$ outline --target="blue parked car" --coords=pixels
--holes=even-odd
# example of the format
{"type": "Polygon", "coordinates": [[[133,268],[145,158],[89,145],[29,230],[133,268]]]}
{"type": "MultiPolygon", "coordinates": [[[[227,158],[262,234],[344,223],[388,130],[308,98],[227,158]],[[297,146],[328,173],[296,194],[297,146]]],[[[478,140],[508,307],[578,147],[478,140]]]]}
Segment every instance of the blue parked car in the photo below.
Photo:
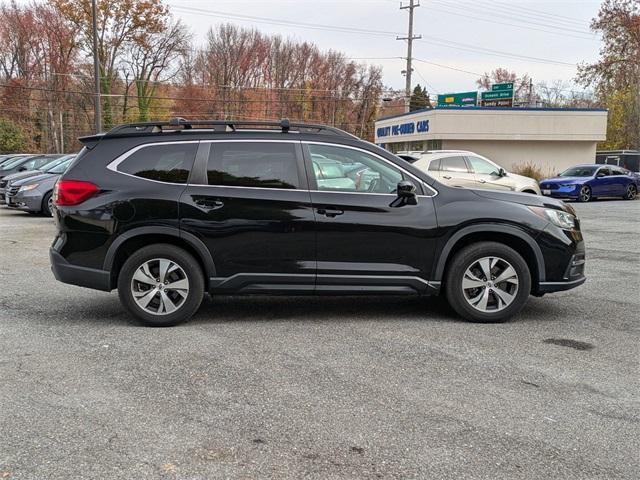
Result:
{"type": "Polygon", "coordinates": [[[629,201],[636,197],[640,183],[640,176],[618,166],[586,164],[572,167],[559,174],[557,177],[540,180],[540,187],[543,195],[559,198],[573,199],[582,202],[589,202],[592,198],[603,197],[621,197],[629,201]]]}

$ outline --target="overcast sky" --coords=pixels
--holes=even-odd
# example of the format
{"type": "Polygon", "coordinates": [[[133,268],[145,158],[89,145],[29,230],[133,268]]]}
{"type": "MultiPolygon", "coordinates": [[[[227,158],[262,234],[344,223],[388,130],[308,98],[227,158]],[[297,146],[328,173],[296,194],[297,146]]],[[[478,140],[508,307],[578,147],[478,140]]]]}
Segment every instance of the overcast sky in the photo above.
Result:
{"type": "MultiPolygon", "coordinates": [[[[423,35],[423,39],[414,43],[414,56],[427,62],[415,62],[413,83],[427,84],[430,93],[445,93],[475,89],[476,74],[502,67],[533,76],[534,83],[559,79],[571,81],[576,73],[575,63],[595,60],[600,44],[599,38],[589,32],[589,20],[597,14],[600,2],[596,0],[422,0],[420,7],[415,9],[414,33],[423,35]],[[511,58],[513,54],[528,58],[511,58]],[[453,70],[444,66],[466,71],[453,70]]],[[[199,43],[203,43],[207,30],[217,23],[228,22],[315,43],[322,49],[335,49],[361,61],[383,66],[385,85],[395,88],[403,88],[404,60],[397,58],[406,56],[406,42],[395,40],[395,33],[407,32],[408,10],[400,10],[397,0],[166,0],[174,14],[190,26],[199,43]],[[333,31],[326,26],[364,30],[360,32],[348,31],[333,31]]]]}

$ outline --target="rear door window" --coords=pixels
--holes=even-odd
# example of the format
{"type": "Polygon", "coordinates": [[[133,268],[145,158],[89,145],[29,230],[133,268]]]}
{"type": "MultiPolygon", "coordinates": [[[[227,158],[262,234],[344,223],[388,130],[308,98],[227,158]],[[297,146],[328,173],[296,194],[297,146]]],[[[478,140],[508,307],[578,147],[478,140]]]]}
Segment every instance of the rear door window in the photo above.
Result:
{"type": "Polygon", "coordinates": [[[455,156],[453,157],[446,157],[441,159],[441,171],[458,172],[468,173],[468,169],[465,160],[463,156],[455,156]]]}
{"type": "Polygon", "coordinates": [[[299,165],[295,143],[275,142],[216,142],[212,144],[207,166],[207,177],[209,185],[263,188],[290,189],[299,189],[301,184],[300,179],[299,165]]]}
{"type": "Polygon", "coordinates": [[[191,170],[198,145],[197,141],[192,143],[159,144],[146,146],[134,152],[117,166],[117,171],[142,178],[157,181],[171,183],[186,184],[191,170]]]}
{"type": "Polygon", "coordinates": [[[440,159],[436,159],[429,164],[429,166],[428,170],[431,171],[439,171],[440,169],[441,161],[440,159]]]}

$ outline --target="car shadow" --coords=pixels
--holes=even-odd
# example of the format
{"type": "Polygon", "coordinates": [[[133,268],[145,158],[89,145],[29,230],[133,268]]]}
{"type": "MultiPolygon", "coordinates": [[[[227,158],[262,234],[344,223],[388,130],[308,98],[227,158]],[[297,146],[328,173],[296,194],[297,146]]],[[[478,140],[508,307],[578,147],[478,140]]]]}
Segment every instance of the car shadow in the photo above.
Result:
{"type": "Polygon", "coordinates": [[[393,296],[259,296],[226,296],[206,297],[197,313],[189,323],[220,323],[242,321],[334,321],[338,322],[351,321],[395,321],[418,320],[441,321],[461,321],[442,297],[393,296]]]}

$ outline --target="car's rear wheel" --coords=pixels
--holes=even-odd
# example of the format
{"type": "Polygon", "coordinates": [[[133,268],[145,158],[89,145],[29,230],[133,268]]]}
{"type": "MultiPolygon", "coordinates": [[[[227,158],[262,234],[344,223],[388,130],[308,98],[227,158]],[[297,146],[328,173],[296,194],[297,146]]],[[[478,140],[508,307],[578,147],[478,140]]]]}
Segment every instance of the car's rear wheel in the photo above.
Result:
{"type": "Polygon", "coordinates": [[[578,201],[581,202],[588,202],[591,200],[592,196],[592,192],[590,187],[586,185],[585,185],[581,187],[578,197],[578,201]]]}
{"type": "Polygon", "coordinates": [[[626,200],[634,200],[637,194],[637,188],[634,184],[629,184],[626,189],[625,194],[623,198],[626,200]]]}
{"type": "Polygon", "coordinates": [[[175,246],[167,244],[157,244],[140,249],[128,258],[122,267],[118,279],[118,292],[122,304],[145,325],[159,327],[172,326],[187,320],[198,310],[204,296],[204,278],[198,262],[187,252],[175,246]]]}
{"type": "Polygon", "coordinates": [[[453,309],[464,318],[471,321],[488,323],[505,321],[520,311],[528,298],[531,288],[530,272],[526,262],[519,253],[506,245],[495,242],[479,242],[465,247],[458,252],[451,261],[446,274],[445,287],[447,298],[453,309]]]}

